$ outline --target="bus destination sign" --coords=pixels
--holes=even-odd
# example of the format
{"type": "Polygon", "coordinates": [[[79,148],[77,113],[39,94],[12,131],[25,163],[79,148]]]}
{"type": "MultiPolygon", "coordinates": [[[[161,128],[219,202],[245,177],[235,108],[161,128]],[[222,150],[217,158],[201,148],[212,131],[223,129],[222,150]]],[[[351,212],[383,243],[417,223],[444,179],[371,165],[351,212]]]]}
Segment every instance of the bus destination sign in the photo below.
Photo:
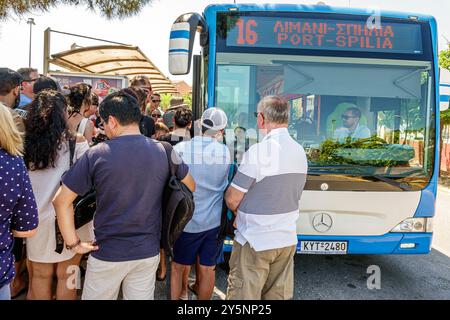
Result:
{"type": "Polygon", "coordinates": [[[227,47],[244,47],[267,48],[296,49],[354,51],[409,54],[422,54],[421,25],[414,23],[381,22],[378,28],[374,27],[362,20],[342,20],[320,19],[286,18],[255,16],[242,16],[237,19],[232,17],[228,17],[228,23],[229,29],[226,41],[227,47]]]}

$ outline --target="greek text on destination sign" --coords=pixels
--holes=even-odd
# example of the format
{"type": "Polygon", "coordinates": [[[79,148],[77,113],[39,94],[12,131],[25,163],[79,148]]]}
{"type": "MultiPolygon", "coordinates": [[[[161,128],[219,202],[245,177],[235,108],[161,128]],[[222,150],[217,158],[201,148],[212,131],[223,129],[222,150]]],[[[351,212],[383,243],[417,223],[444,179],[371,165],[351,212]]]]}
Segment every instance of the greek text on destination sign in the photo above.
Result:
{"type": "Polygon", "coordinates": [[[378,28],[373,27],[364,20],[342,20],[320,19],[284,18],[257,16],[243,16],[238,19],[228,18],[228,24],[230,28],[227,35],[226,43],[227,47],[249,47],[294,49],[328,50],[362,51],[409,54],[422,54],[421,28],[420,24],[414,23],[381,22],[378,28]]]}

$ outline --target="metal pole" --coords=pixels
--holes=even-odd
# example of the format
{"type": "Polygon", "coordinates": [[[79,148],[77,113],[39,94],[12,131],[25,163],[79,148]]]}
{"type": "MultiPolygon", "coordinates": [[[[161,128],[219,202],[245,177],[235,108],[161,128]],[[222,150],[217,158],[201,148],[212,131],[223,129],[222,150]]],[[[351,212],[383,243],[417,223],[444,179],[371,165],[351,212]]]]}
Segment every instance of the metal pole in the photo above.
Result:
{"type": "Polygon", "coordinates": [[[29,67],[31,67],[31,63],[32,43],[32,26],[35,24],[34,19],[35,18],[28,18],[27,24],[31,25],[30,26],[29,46],[29,67]]]}
{"type": "Polygon", "coordinates": [[[50,62],[50,41],[51,29],[49,28],[47,28],[44,33],[44,58],[43,73],[46,77],[48,75],[50,62]]]}
{"type": "Polygon", "coordinates": [[[28,54],[28,67],[32,68],[31,67],[31,37],[34,23],[34,19],[32,18],[28,18],[27,24],[31,25],[30,26],[30,46],[28,54]]]}

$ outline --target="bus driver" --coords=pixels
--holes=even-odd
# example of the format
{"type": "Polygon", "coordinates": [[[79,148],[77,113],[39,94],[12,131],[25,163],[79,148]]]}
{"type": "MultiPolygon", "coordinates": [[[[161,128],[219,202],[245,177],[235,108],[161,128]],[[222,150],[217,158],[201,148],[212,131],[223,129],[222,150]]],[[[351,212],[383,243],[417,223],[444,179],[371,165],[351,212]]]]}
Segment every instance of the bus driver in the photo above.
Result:
{"type": "Polygon", "coordinates": [[[345,142],[345,141],[349,136],[352,141],[360,139],[369,138],[371,135],[369,128],[367,126],[359,124],[361,116],[361,111],[354,105],[346,109],[342,116],[343,127],[336,129],[333,135],[333,139],[341,143],[345,142]]]}

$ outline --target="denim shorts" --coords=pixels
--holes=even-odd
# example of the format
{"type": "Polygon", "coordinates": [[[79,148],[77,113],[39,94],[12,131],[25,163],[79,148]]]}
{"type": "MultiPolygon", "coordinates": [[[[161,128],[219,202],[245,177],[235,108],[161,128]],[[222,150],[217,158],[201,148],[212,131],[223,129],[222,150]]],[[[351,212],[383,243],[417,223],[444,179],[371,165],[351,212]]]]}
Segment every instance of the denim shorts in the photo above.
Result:
{"type": "Polygon", "coordinates": [[[0,288],[0,301],[3,300],[11,300],[10,289],[10,284],[7,284],[0,288]]]}
{"type": "Polygon", "coordinates": [[[222,243],[218,239],[219,227],[210,230],[198,233],[191,233],[183,232],[174,245],[173,250],[174,256],[173,261],[179,264],[186,265],[192,265],[196,263],[198,255],[200,261],[200,265],[207,266],[216,266],[216,260],[221,251],[222,243]]]}

